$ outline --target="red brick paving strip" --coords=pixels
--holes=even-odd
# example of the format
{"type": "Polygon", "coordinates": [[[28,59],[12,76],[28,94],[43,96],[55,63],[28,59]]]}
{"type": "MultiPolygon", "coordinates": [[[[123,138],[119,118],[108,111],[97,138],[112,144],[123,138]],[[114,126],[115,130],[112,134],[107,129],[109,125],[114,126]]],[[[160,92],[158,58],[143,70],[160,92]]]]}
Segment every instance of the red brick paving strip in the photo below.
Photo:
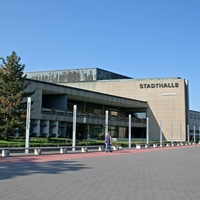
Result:
{"type": "Polygon", "coordinates": [[[132,149],[118,150],[111,152],[113,153],[107,152],[109,153],[103,152],[96,152],[78,153],[74,153],[60,154],[46,155],[42,155],[20,156],[0,157],[0,163],[5,163],[5,162],[9,163],[22,162],[46,162],[51,161],[70,160],[82,158],[94,157],[109,156],[115,156],[125,154],[131,154],[147,152],[155,151],[170,150],[184,148],[189,148],[200,147],[200,145],[196,144],[198,145],[184,146],[164,147],[141,149],[132,149]]]}

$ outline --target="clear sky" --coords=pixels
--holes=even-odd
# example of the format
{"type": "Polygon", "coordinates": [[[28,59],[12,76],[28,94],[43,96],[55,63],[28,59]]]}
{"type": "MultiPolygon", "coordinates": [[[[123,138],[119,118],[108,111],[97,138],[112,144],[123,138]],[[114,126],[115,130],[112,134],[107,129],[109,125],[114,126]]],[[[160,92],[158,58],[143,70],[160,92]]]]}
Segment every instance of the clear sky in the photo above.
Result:
{"type": "Polygon", "coordinates": [[[91,68],[96,67],[111,71],[136,78],[179,77],[189,80],[190,109],[200,111],[200,35],[200,0],[0,0],[0,57],[5,57],[15,51],[22,58],[21,62],[25,65],[25,72],[80,68],[91,68]]]}

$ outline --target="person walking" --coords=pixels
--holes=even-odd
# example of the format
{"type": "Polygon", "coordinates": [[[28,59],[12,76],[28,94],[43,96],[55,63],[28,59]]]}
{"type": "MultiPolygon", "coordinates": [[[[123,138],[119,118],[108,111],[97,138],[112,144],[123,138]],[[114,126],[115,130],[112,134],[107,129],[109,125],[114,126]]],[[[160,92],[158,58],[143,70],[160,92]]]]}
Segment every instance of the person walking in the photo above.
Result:
{"type": "Polygon", "coordinates": [[[110,132],[108,132],[105,137],[105,141],[106,149],[105,147],[106,152],[108,152],[108,148],[111,153],[112,151],[112,147],[111,149],[112,142],[112,138],[110,134],[110,132]]]}

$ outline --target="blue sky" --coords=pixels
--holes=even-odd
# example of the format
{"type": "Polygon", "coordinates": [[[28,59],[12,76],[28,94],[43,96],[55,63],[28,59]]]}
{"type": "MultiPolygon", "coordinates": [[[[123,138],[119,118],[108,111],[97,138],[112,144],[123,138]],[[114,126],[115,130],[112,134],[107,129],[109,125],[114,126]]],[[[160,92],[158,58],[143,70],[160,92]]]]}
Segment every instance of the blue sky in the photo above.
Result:
{"type": "Polygon", "coordinates": [[[200,0],[0,0],[0,57],[5,57],[15,51],[22,59],[22,63],[25,64],[25,72],[38,71],[80,68],[87,68],[96,67],[137,78],[180,77],[189,80],[190,109],[200,111],[200,94],[199,90],[200,82],[199,71],[200,61],[200,0]]]}

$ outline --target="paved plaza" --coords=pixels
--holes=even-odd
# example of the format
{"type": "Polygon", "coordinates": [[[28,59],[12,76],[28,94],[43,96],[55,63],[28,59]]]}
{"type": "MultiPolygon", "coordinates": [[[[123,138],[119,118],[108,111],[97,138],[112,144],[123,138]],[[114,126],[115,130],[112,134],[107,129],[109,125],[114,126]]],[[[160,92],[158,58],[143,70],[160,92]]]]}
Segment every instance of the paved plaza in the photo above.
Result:
{"type": "Polygon", "coordinates": [[[131,200],[135,199],[142,200],[196,200],[200,199],[200,144],[194,146],[172,147],[149,149],[145,149],[135,150],[137,149],[113,151],[112,153],[98,152],[73,154],[29,156],[18,157],[20,156],[4,158],[0,156],[0,199],[3,200],[91,200],[131,200]]]}

